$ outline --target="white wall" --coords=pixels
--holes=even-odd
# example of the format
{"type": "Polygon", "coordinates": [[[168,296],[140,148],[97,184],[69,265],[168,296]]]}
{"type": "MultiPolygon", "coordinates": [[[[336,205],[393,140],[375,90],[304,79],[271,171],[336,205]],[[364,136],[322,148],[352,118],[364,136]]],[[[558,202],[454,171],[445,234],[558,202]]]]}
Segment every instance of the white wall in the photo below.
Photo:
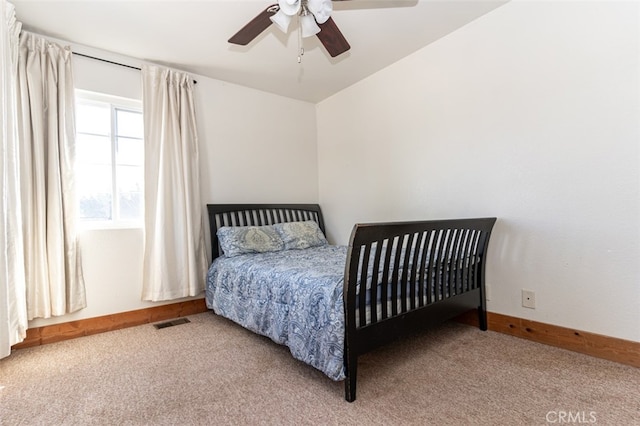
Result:
{"type": "MultiPolygon", "coordinates": [[[[515,0],[316,106],[198,76],[196,90],[202,169],[202,202],[316,202],[320,199],[332,242],[346,243],[354,222],[496,215],[499,219],[491,244],[487,278],[491,291],[489,305],[491,311],[640,342],[639,195],[640,86],[638,4],[625,2],[524,2],[515,0]],[[520,289],[536,291],[537,310],[520,307],[520,289]]],[[[31,327],[155,306],[141,300],[142,230],[87,231],[80,236],[89,307],[75,314],[30,323],[31,327]]],[[[142,97],[138,71],[75,57],[75,78],[79,88],[135,98],[142,97]]],[[[83,47],[85,53],[136,65],[140,62],[83,47]]]]}
{"type": "MultiPolygon", "coordinates": [[[[203,203],[283,202],[317,202],[318,196],[316,130],[314,105],[195,75],[196,80],[195,93],[201,165],[201,198],[203,203]]],[[[103,230],[83,230],[79,236],[86,286],[88,307],[76,313],[49,319],[37,319],[29,323],[31,327],[35,327],[139,309],[164,304],[141,301],[142,277],[143,235],[142,229],[103,230]]],[[[136,99],[142,99],[140,71],[81,57],[74,56],[74,75],[76,88],[136,99]]],[[[72,45],[73,50],[101,58],[140,67],[141,61],[82,46],[72,45]]],[[[56,40],[66,46],[64,41],[56,40]]]]}
{"type": "Polygon", "coordinates": [[[639,3],[630,2],[526,2],[517,0],[499,8],[446,37],[317,105],[320,199],[332,240],[346,244],[353,223],[365,221],[484,216],[498,216],[489,251],[487,277],[490,290],[489,311],[640,342],[640,220],[639,129],[640,124],[639,3]],[[537,298],[536,310],[521,307],[521,289],[534,290],[537,298]]]}
{"type": "Polygon", "coordinates": [[[202,169],[203,202],[230,203],[289,203],[293,202],[318,203],[318,174],[315,105],[211,79],[198,77],[197,91],[202,169]]]}

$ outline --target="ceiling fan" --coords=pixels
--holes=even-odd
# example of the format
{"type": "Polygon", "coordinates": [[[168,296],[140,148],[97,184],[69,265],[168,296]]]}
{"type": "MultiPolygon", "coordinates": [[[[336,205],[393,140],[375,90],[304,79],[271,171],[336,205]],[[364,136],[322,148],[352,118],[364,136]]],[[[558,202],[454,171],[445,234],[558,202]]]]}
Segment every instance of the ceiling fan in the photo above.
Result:
{"type": "MultiPolygon", "coordinates": [[[[241,45],[247,45],[273,23],[284,32],[287,32],[289,24],[293,16],[299,16],[299,24],[302,37],[307,37],[316,35],[331,57],[335,57],[349,50],[351,47],[331,17],[332,7],[331,0],[279,0],[278,3],[270,5],[229,39],[229,43],[241,45]]],[[[336,2],[345,0],[332,0],[336,2]]]]}

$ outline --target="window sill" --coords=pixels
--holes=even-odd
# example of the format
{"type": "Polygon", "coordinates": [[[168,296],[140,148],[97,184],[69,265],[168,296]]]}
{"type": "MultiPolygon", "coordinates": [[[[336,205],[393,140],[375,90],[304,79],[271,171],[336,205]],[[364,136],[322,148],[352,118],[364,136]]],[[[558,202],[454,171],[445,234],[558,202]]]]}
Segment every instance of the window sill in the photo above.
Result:
{"type": "Polygon", "coordinates": [[[129,222],[123,221],[116,222],[108,221],[83,221],[78,223],[77,230],[80,232],[84,231],[101,230],[119,230],[134,229],[138,229],[142,230],[144,228],[144,224],[138,221],[133,221],[129,222]]]}

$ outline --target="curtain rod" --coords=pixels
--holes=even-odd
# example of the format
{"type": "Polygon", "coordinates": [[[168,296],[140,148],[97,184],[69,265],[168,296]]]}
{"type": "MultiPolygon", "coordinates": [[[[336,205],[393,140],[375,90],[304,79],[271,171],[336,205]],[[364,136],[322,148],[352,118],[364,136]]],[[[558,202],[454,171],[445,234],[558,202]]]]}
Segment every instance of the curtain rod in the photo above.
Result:
{"type": "MultiPolygon", "coordinates": [[[[76,52],[71,52],[75,55],[104,62],[120,66],[137,70],[141,70],[141,68],[108,60],[76,52]]],[[[197,80],[193,80],[193,84],[197,84],[197,80]]]]}

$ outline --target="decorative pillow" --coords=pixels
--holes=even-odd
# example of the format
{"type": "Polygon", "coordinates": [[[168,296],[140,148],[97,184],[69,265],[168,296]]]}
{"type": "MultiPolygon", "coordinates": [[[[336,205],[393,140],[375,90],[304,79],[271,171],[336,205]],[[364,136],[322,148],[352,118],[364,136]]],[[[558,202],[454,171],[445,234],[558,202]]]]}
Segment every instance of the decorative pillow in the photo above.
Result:
{"type": "Polygon", "coordinates": [[[243,254],[280,251],[284,249],[284,244],[281,238],[275,230],[273,226],[251,226],[229,227],[223,226],[218,229],[217,234],[220,246],[225,256],[231,257],[243,254]]]}
{"type": "Polygon", "coordinates": [[[284,243],[284,250],[295,249],[302,249],[320,246],[328,244],[327,240],[319,227],[317,222],[313,221],[305,221],[303,222],[297,222],[281,223],[273,225],[276,231],[279,235],[284,243]]]}

